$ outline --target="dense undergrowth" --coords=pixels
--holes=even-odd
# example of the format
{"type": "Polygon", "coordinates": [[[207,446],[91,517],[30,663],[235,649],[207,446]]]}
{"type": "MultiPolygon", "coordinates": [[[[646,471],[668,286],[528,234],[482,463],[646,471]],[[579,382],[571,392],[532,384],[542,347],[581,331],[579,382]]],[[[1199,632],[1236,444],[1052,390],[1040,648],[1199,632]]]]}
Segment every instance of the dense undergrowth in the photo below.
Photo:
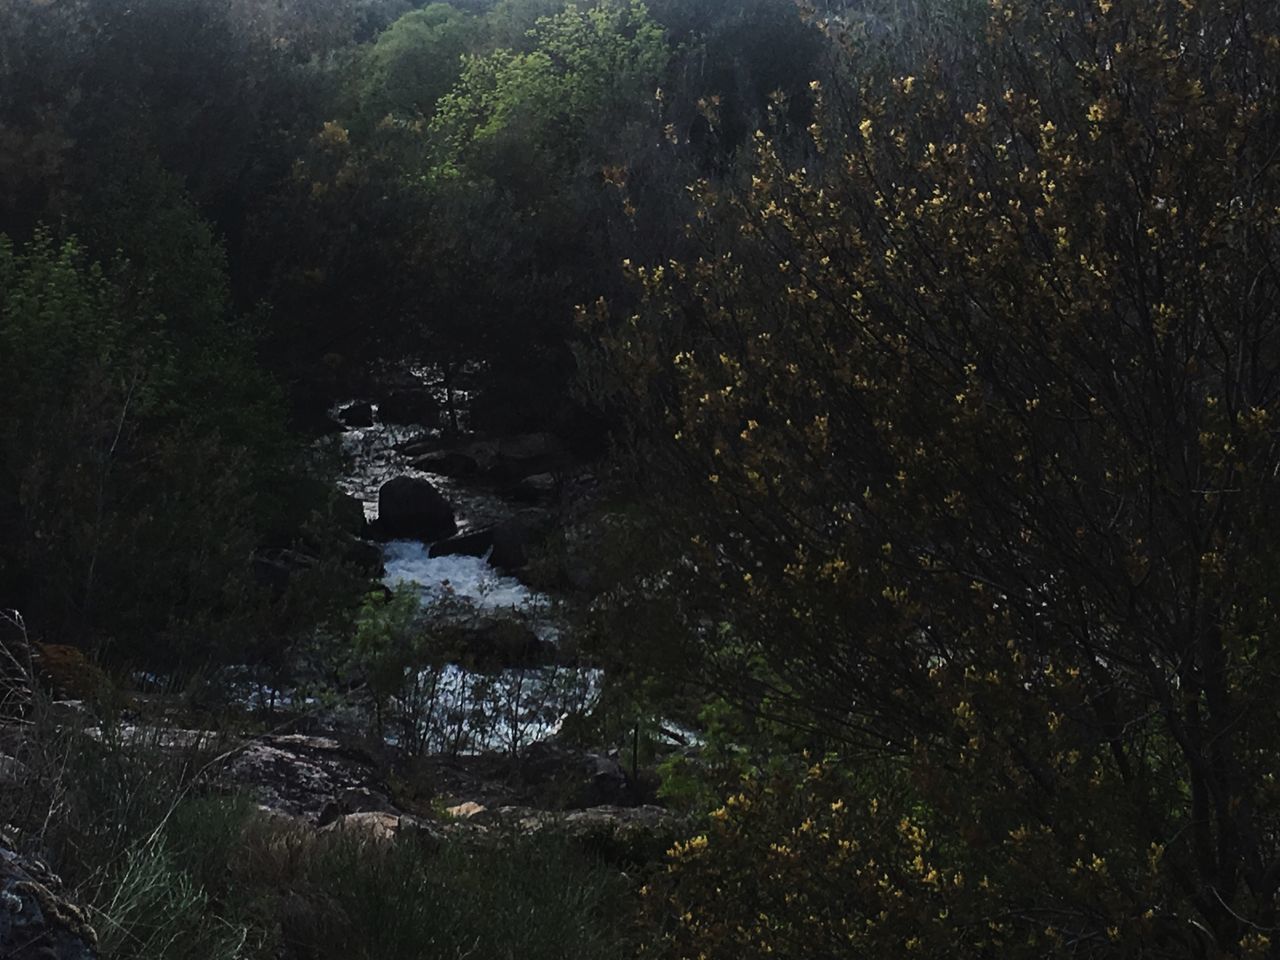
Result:
{"type": "Polygon", "coordinates": [[[456,432],[459,393],[471,428],[494,436],[549,429],[578,457],[596,456],[597,510],[562,503],[562,547],[582,549],[574,640],[610,677],[601,706],[564,729],[661,766],[663,800],[705,819],[669,853],[624,866],[546,837],[475,846],[407,836],[390,846],[299,828],[208,788],[227,743],[171,744],[177,713],[150,729],[29,708],[6,751],[27,770],[3,796],[14,843],[49,857],[85,900],[110,957],[610,957],[641,951],[670,960],[839,957],[1023,958],[1280,957],[1280,710],[1280,510],[1280,8],[1268,0],[745,0],[462,1],[411,10],[402,0],[297,0],[267,9],[248,0],[72,0],[0,6],[0,611],[22,609],[38,642],[127,675],[257,670],[281,681],[311,655],[373,714],[378,735],[417,732],[435,689],[412,688],[425,658],[442,672],[456,652],[416,633],[408,601],[361,605],[377,565],[355,540],[365,528],[314,441],[333,402],[403,386],[406,370],[429,367],[448,399],[421,418],[456,432]],[[659,749],[655,732],[671,721],[680,749],[659,749]]]}
{"type": "Polygon", "coordinates": [[[27,775],[0,791],[0,814],[14,848],[47,858],[56,867],[98,934],[103,957],[137,960],[231,960],[235,958],[462,958],[466,957],[609,958],[627,955],[636,936],[635,883],[620,867],[562,836],[498,833],[480,842],[404,832],[393,843],[358,830],[324,830],[262,809],[245,796],[210,790],[210,781],[237,743],[211,734],[196,740],[175,739],[171,728],[103,725],[86,732],[53,725],[49,716],[37,716],[18,753],[27,775]]]}

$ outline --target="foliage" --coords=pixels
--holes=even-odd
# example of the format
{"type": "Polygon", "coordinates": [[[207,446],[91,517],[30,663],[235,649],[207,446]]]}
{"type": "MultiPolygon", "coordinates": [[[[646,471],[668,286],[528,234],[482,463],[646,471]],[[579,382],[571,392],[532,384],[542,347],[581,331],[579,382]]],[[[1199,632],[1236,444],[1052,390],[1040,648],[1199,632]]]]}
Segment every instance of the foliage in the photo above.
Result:
{"type": "MultiPolygon", "coordinates": [[[[742,783],[707,820],[705,831],[670,849],[666,873],[651,880],[644,892],[651,918],[661,931],[642,956],[729,958],[887,955],[912,957],[1193,956],[1213,949],[1201,926],[1157,906],[1135,909],[1140,899],[1155,904],[1167,890],[1160,848],[1120,847],[1103,856],[1082,838],[1055,836],[1051,828],[1022,824],[1007,832],[984,833],[990,818],[970,823],[920,801],[920,787],[892,766],[870,764],[855,772],[837,763],[822,762],[742,783]],[[1044,909],[1040,899],[1046,886],[1088,914],[1083,924],[1078,913],[1044,909]]],[[[1256,933],[1245,935],[1242,953],[1261,956],[1265,943],[1256,933]]]]}
{"type": "Polygon", "coordinates": [[[117,656],[142,657],[159,666],[187,658],[189,664],[245,650],[262,597],[251,579],[250,556],[263,537],[288,525],[289,503],[280,487],[294,466],[270,382],[259,373],[227,313],[219,247],[186,208],[159,205],[150,222],[166,224],[171,241],[182,236],[188,255],[176,264],[164,246],[139,247],[139,257],[108,270],[89,264],[74,240],[58,246],[45,233],[21,250],[6,240],[0,247],[0,344],[7,361],[4,388],[9,400],[8,417],[0,429],[0,519],[5,531],[0,567],[4,590],[48,639],[68,639],[84,647],[106,642],[117,656]]]}
{"type": "Polygon", "coordinates": [[[58,729],[42,711],[23,742],[20,790],[0,784],[0,807],[11,842],[43,852],[88,909],[106,958],[222,960],[293,956],[313,958],[385,958],[542,957],[612,958],[630,953],[629,883],[615,871],[586,857],[567,838],[502,836],[480,845],[405,831],[393,844],[353,831],[322,831],[309,824],[263,814],[250,799],[209,791],[209,776],[217,770],[226,742],[194,739],[166,728],[103,723],[100,736],[58,729]]]}
{"type": "Polygon", "coordinates": [[[712,700],[699,712],[697,728],[700,740],[694,753],[676,752],[663,759],[658,768],[662,779],[658,794],[665,802],[684,806],[704,812],[718,805],[719,798],[735,788],[742,779],[760,770],[753,750],[745,744],[756,738],[732,705],[723,700],[712,700]]]}
{"type": "Polygon", "coordinates": [[[652,429],[643,448],[674,574],[650,580],[675,597],[677,635],[696,646],[713,686],[848,748],[891,755],[929,781],[924,797],[1000,838],[1025,833],[1044,844],[1018,857],[1039,870],[995,889],[1008,921],[1042,951],[1046,914],[1062,948],[1112,956],[1133,949],[1148,911],[1209,931],[1217,949],[1237,953],[1259,946],[1275,919],[1277,806],[1267,763],[1275,748],[1273,613],[1277,333],[1275,98],[1280,19],[1269,4],[1000,2],[958,48],[918,37],[914,64],[877,54],[873,32],[846,30],[847,81],[815,89],[817,112],[803,166],[762,133],[750,186],[740,192],[703,182],[699,255],[636,269],[646,303],[613,327],[600,374],[652,429]],[[1107,910],[1069,879],[1095,859],[1109,870],[1107,910]]]}
{"type": "Polygon", "coordinates": [[[602,4],[581,9],[570,5],[562,13],[539,20],[530,34],[533,50],[527,53],[505,50],[468,60],[457,87],[441,101],[432,126],[447,151],[445,165],[465,165],[501,183],[531,173],[503,163],[504,145],[518,139],[524,150],[547,155],[545,160],[531,158],[548,186],[556,181],[555,171],[576,167],[576,152],[591,145],[586,136],[599,123],[617,127],[656,85],[669,56],[660,27],[652,21],[641,2],[602,4]]]}
{"type": "Polygon", "coordinates": [[[364,50],[357,68],[357,110],[369,120],[375,122],[389,115],[406,118],[430,116],[438,99],[452,88],[462,69],[463,57],[480,46],[484,33],[483,21],[444,3],[435,3],[403,15],[364,50]]]}
{"type": "Polygon", "coordinates": [[[162,960],[169,957],[186,958],[233,959],[241,956],[247,931],[243,928],[209,916],[210,906],[207,892],[194,884],[190,875],[176,862],[173,854],[157,845],[129,852],[109,876],[109,898],[94,910],[101,929],[99,944],[104,955],[113,958],[138,958],[142,960],[162,960]]]}
{"type": "Polygon", "coordinates": [[[452,843],[433,853],[429,842],[415,843],[411,838],[379,849],[356,837],[312,838],[297,835],[278,841],[274,859],[283,870],[274,876],[267,871],[273,862],[270,848],[254,851],[250,864],[263,871],[255,880],[256,889],[297,889],[302,913],[290,919],[286,934],[306,955],[321,958],[460,958],[471,954],[496,957],[612,958],[627,950],[617,898],[624,888],[617,877],[575,855],[563,842],[510,839],[503,849],[468,849],[452,843]]]}
{"type": "MultiPolygon", "coordinates": [[[[164,404],[163,380],[170,357],[153,336],[157,319],[95,267],[88,267],[73,243],[58,247],[41,235],[22,253],[6,242],[0,250],[0,333],[7,361],[6,393],[10,398],[10,417],[4,425],[5,515],[9,529],[5,573],[11,585],[26,580],[30,597],[41,587],[48,599],[27,612],[39,622],[59,624],[92,622],[100,590],[111,596],[121,576],[144,580],[155,559],[141,552],[149,539],[165,536],[161,527],[148,527],[137,503],[151,501],[157,460],[174,472],[165,483],[184,473],[164,437],[152,435],[150,446],[141,424],[164,404]]],[[[189,486],[172,485],[173,509],[202,510],[212,519],[218,473],[189,476],[189,486]]],[[[222,476],[230,500],[241,500],[245,493],[234,476],[222,476]]],[[[238,524],[228,521],[221,532],[229,549],[236,550],[238,524]]],[[[212,454],[207,439],[185,451],[188,457],[212,454]]]]}
{"type": "MultiPolygon", "coordinates": [[[[384,715],[393,698],[404,698],[407,683],[429,664],[428,652],[425,648],[417,592],[410,587],[403,586],[389,598],[375,592],[367,598],[356,618],[354,635],[349,648],[349,660],[343,671],[361,677],[373,704],[377,733],[380,739],[386,735],[384,715]]],[[[416,713],[408,719],[403,735],[410,735],[411,741],[417,741],[416,728],[421,719],[416,713]]]]}
{"type": "Polygon", "coordinates": [[[284,646],[303,620],[326,616],[295,602],[293,622],[262,616],[272,603],[249,577],[251,556],[258,546],[296,545],[323,500],[299,485],[300,449],[284,430],[280,390],[260,365],[266,309],[238,317],[231,304],[244,262],[239,242],[249,204],[288,167],[296,124],[304,124],[325,85],[230,15],[225,3],[149,0],[128,6],[87,0],[68,4],[8,4],[0,14],[0,163],[8,172],[0,200],[0,223],[11,239],[0,306],[8,420],[0,431],[0,593],[51,638],[111,647],[116,655],[171,667],[263,648],[263,625],[285,626],[274,645],[284,646]]]}

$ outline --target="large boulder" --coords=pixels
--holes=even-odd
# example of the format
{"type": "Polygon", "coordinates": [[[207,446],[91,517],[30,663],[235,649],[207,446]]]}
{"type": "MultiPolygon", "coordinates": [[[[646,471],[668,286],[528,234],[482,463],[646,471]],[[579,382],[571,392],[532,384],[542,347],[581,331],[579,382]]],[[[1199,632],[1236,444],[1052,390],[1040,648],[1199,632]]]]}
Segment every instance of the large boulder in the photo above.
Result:
{"type": "Polygon", "coordinates": [[[426,472],[449,477],[466,477],[473,476],[479,472],[480,468],[476,459],[469,454],[459,451],[436,451],[417,458],[410,463],[414,468],[426,472]]]}
{"type": "Polygon", "coordinates": [[[428,552],[430,558],[461,555],[482,558],[492,549],[494,541],[494,532],[492,528],[482,530],[454,537],[433,543],[428,552]]]}
{"type": "Polygon", "coordinates": [[[394,815],[398,812],[386,794],[378,789],[365,786],[346,788],[327,802],[321,809],[315,823],[323,827],[344,817],[361,814],[378,813],[394,815]]]}
{"type": "Polygon", "coordinates": [[[521,480],[512,488],[511,493],[514,499],[526,503],[539,503],[551,501],[560,487],[554,474],[548,472],[530,475],[521,480]]]}
{"type": "MultiPolygon", "coordinates": [[[[444,450],[430,448],[430,441],[419,441],[404,445],[401,451],[412,458],[413,468],[450,477],[481,476],[489,480],[505,483],[515,483],[535,475],[550,475],[571,465],[571,459],[558,437],[547,433],[529,433],[493,439],[475,441],[463,447],[444,450]]],[[[531,489],[545,487],[547,478],[543,477],[531,485],[531,489]]],[[[543,495],[540,489],[536,496],[543,495]]]]}
{"type": "Polygon", "coordinates": [[[440,450],[440,441],[431,435],[417,434],[406,439],[392,444],[392,449],[411,459],[440,450]]]}
{"type": "Polygon", "coordinates": [[[342,815],[323,825],[320,830],[321,835],[328,834],[342,836],[377,845],[390,844],[403,838],[411,838],[421,844],[425,841],[434,846],[448,835],[458,833],[424,819],[396,811],[361,811],[342,815]]]}
{"type": "Polygon", "coordinates": [[[360,401],[348,405],[339,410],[336,418],[345,426],[353,428],[364,428],[373,426],[373,408],[371,403],[360,401]]]}
{"type": "Polygon", "coordinates": [[[10,960],[94,960],[98,957],[96,936],[82,911],[63,896],[61,880],[41,863],[21,856],[6,846],[0,845],[0,956],[10,960]]]}
{"type": "Polygon", "coordinates": [[[663,808],[648,805],[629,807],[603,805],[589,808],[564,812],[519,806],[506,806],[480,811],[462,822],[469,826],[525,835],[549,835],[568,840],[592,857],[619,864],[649,864],[660,861],[665,853],[675,842],[688,836],[692,826],[687,820],[663,808]]]}
{"type": "Polygon", "coordinates": [[[452,507],[428,480],[401,475],[389,481],[379,489],[377,520],[370,526],[378,539],[415,539],[429,542],[449,538],[457,533],[457,525],[452,507]]]}
{"type": "Polygon", "coordinates": [[[495,526],[492,532],[493,549],[489,556],[490,565],[505,572],[517,571],[528,564],[531,550],[545,539],[550,529],[551,519],[547,513],[537,510],[525,510],[495,526]]]}
{"type": "Polygon", "coordinates": [[[387,395],[378,403],[378,416],[381,421],[388,424],[434,426],[439,422],[440,413],[438,403],[429,391],[424,388],[398,390],[387,395]]]}
{"type": "Polygon", "coordinates": [[[475,669],[500,669],[542,666],[554,661],[557,649],[553,643],[543,640],[528,626],[513,620],[497,618],[483,620],[465,631],[460,646],[460,656],[465,664],[475,669]]]}
{"type": "Polygon", "coordinates": [[[262,735],[248,744],[234,756],[221,775],[221,783],[226,787],[248,793],[267,809],[316,823],[329,822],[347,813],[394,810],[380,777],[380,765],[376,759],[363,749],[331,738],[298,734],[262,735]]]}
{"type": "Polygon", "coordinates": [[[576,749],[553,741],[544,741],[530,745],[520,760],[519,779],[540,805],[576,809],[606,805],[629,806],[635,803],[636,796],[629,778],[619,763],[611,757],[576,749]]]}
{"type": "Polygon", "coordinates": [[[486,473],[498,481],[516,481],[531,475],[544,473],[563,468],[568,463],[563,445],[557,437],[548,433],[529,433],[502,438],[481,446],[487,455],[486,473]]]}

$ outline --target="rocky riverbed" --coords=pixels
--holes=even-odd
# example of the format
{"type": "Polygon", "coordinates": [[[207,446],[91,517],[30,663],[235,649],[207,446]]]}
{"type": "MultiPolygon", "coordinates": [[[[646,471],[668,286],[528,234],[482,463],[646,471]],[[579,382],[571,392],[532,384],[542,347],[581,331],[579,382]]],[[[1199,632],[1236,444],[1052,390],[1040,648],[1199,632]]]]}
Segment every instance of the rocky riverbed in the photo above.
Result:
{"type": "MultiPolygon", "coordinates": [[[[380,542],[386,587],[416,591],[425,617],[458,641],[457,662],[435,666],[415,689],[428,691],[420,733],[438,750],[456,754],[503,750],[513,753],[556,734],[567,717],[589,711],[600,689],[600,672],[562,654],[563,626],[558,599],[530,587],[523,575],[531,557],[590,485],[589,471],[551,434],[447,440],[432,412],[432,396],[425,386],[416,403],[394,403],[394,422],[385,422],[384,403],[359,400],[336,406],[332,414],[345,424],[338,440],[347,465],[341,486],[363,509],[368,537],[380,542]],[[424,422],[404,423],[415,414],[424,422]]],[[[394,736],[414,738],[419,731],[406,731],[394,736]]]]}

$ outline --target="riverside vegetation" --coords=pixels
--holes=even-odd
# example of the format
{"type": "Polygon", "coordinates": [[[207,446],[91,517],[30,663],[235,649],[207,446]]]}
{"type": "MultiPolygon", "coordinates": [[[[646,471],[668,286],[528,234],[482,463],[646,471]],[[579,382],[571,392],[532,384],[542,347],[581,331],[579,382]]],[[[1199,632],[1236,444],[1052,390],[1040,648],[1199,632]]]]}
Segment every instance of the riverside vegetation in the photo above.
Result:
{"type": "Polygon", "coordinates": [[[1280,9],[1262,0],[625,0],[469,0],[418,6],[408,0],[13,0],[0,11],[0,728],[0,946],[14,957],[413,958],[1280,957],[1280,714],[1275,701],[1280,481],[1280,9]],[[366,490],[370,462],[393,476],[366,490]]]}

